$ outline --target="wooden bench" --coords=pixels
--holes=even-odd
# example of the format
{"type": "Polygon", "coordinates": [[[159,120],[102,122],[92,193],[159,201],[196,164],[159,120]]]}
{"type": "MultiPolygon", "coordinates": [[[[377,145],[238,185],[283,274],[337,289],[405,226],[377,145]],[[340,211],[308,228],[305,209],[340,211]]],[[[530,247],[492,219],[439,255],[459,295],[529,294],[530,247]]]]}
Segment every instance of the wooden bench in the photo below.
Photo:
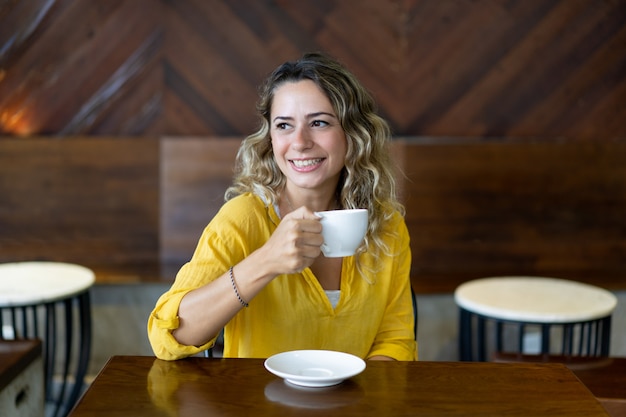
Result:
{"type": "MultiPolygon", "coordinates": [[[[610,289],[626,289],[626,141],[581,141],[460,138],[396,138],[391,149],[398,168],[401,197],[405,203],[413,253],[412,278],[416,293],[450,293],[465,280],[495,275],[537,275],[576,279],[610,289]]],[[[203,228],[223,203],[223,192],[231,182],[233,162],[241,138],[136,138],[81,137],[77,138],[0,138],[0,262],[23,260],[51,260],[81,263],[96,271],[98,282],[171,282],[177,269],[190,257],[203,228]]]]}

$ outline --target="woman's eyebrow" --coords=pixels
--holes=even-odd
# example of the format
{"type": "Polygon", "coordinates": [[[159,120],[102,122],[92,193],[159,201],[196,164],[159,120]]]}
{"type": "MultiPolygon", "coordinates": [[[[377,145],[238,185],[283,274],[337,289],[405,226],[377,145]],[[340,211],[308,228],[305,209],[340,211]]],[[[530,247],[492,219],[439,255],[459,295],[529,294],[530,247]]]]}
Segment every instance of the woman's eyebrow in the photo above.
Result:
{"type": "MultiPolygon", "coordinates": [[[[314,112],[306,115],[306,119],[310,119],[325,115],[326,116],[331,117],[336,119],[336,116],[332,113],[327,112],[323,111],[318,111],[320,112],[314,112]]],[[[290,121],[294,120],[294,117],[288,116],[278,116],[274,117],[273,122],[275,122],[281,120],[290,121]]]]}
{"type": "Polygon", "coordinates": [[[273,120],[273,122],[275,122],[279,120],[293,120],[293,117],[285,116],[276,116],[273,120]]]}
{"type": "Polygon", "coordinates": [[[316,112],[308,114],[307,117],[308,119],[313,118],[324,115],[335,118],[337,117],[332,113],[321,111],[320,112],[316,112]]]}

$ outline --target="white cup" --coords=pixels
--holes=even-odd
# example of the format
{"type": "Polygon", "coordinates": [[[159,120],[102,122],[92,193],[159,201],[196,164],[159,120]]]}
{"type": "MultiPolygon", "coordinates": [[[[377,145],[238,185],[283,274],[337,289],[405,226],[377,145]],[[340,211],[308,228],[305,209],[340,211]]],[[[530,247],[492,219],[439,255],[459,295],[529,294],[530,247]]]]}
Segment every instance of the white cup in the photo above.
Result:
{"type": "Polygon", "coordinates": [[[317,212],[315,213],[322,218],[320,221],[323,227],[322,233],[324,240],[321,249],[325,257],[339,257],[352,256],[360,245],[367,232],[368,218],[368,211],[365,209],[348,209],[344,210],[336,210],[317,212]]]}

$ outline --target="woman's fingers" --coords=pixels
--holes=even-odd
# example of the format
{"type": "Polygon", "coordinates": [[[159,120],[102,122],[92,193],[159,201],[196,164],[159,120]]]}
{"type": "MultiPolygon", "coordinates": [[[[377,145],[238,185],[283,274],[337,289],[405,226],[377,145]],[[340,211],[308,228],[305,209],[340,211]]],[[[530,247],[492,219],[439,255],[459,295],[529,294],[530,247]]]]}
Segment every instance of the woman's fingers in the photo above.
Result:
{"type": "Polygon", "coordinates": [[[283,265],[284,269],[281,273],[288,273],[299,272],[311,265],[321,252],[320,248],[323,242],[323,238],[321,234],[322,228],[319,217],[305,207],[301,207],[285,216],[270,239],[267,243],[270,247],[270,253],[274,255],[279,263],[283,265]]]}

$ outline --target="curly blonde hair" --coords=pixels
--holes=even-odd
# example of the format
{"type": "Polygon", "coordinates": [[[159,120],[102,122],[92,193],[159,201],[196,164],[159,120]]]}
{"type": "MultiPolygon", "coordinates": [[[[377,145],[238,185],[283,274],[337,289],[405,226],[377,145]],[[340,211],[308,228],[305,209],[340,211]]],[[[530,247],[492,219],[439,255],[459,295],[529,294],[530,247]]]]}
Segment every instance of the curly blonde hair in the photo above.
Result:
{"type": "Polygon", "coordinates": [[[395,179],[388,147],[391,139],[391,133],[387,122],[376,113],[376,105],[372,96],[348,70],[330,56],[320,53],[306,53],[301,59],[280,65],[267,79],[261,87],[257,110],[260,116],[260,128],[243,141],[237,155],[233,185],[225,192],[226,201],[245,192],[254,192],[273,204],[277,203],[286,181],[274,158],[270,135],[270,115],[275,90],[284,83],[311,80],[324,92],[330,101],[345,133],[347,144],[345,163],[336,191],[337,200],[342,209],[367,208],[369,220],[367,236],[358,252],[363,252],[368,248],[388,252],[380,235],[384,224],[396,210],[404,216],[404,207],[397,199],[395,179]]]}

